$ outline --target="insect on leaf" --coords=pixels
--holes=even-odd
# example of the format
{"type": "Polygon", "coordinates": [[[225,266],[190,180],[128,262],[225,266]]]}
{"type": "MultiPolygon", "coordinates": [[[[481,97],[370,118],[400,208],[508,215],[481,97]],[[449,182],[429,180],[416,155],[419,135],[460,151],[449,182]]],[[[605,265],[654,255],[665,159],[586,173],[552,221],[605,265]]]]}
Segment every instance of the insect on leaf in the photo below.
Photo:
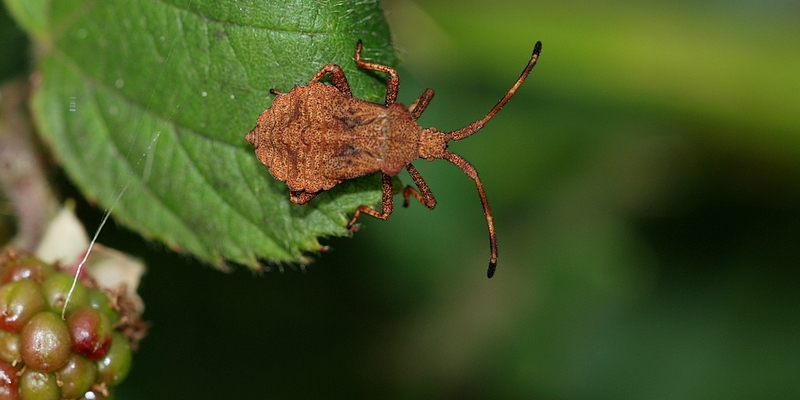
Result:
{"type": "Polygon", "coordinates": [[[319,249],[318,236],[346,234],[347,214],[361,204],[375,204],[380,198],[378,175],[353,181],[303,207],[290,204],[285,183],[274,180],[256,157],[243,135],[253,128],[257,117],[273,101],[268,89],[288,90],[307,81],[324,64],[334,62],[344,66],[356,96],[375,101],[382,99],[385,83],[355,68],[352,51],[358,37],[371,45],[367,58],[390,65],[395,61],[387,25],[377,2],[351,1],[326,2],[301,1],[288,4],[261,2],[222,2],[202,0],[37,1],[35,7],[25,0],[5,0],[22,27],[30,33],[41,51],[37,66],[40,75],[32,106],[39,130],[70,177],[86,196],[113,210],[113,218],[149,237],[221,267],[226,260],[257,267],[259,258],[275,262],[305,262],[305,253],[319,249]]]}

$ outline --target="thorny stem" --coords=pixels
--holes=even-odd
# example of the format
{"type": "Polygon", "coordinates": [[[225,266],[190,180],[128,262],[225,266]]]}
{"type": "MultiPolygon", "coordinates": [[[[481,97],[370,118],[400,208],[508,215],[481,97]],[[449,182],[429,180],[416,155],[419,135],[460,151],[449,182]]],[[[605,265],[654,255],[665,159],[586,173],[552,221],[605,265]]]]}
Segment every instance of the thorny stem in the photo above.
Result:
{"type": "Polygon", "coordinates": [[[0,89],[0,184],[11,202],[17,219],[18,231],[13,243],[18,247],[34,250],[42,238],[46,227],[58,211],[58,202],[46,179],[40,149],[36,143],[30,121],[30,116],[25,106],[29,95],[29,84],[23,79],[18,79],[7,82],[0,89]]]}

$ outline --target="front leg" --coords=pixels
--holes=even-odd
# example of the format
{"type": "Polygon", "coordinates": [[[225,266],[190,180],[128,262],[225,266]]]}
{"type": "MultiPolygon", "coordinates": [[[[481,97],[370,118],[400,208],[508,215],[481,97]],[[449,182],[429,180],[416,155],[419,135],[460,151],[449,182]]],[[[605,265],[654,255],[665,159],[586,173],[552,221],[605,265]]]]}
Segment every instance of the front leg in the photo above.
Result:
{"type": "Polygon", "coordinates": [[[410,186],[406,186],[403,191],[404,201],[403,207],[408,207],[409,203],[409,196],[413,196],[431,210],[436,206],[436,200],[423,178],[412,164],[408,164],[406,168],[412,178],[419,189],[419,192],[410,186]]]}
{"type": "Polygon", "coordinates": [[[393,194],[392,177],[386,174],[382,174],[383,179],[382,192],[383,190],[382,203],[382,210],[378,211],[368,206],[360,205],[354,213],[352,218],[346,227],[354,232],[358,231],[354,227],[357,220],[361,213],[365,213],[379,219],[386,220],[391,214],[393,210],[393,194]]]}
{"type": "Polygon", "coordinates": [[[408,109],[409,112],[413,120],[416,121],[424,111],[432,99],[434,95],[434,91],[428,87],[419,98],[412,102],[408,109]]]}

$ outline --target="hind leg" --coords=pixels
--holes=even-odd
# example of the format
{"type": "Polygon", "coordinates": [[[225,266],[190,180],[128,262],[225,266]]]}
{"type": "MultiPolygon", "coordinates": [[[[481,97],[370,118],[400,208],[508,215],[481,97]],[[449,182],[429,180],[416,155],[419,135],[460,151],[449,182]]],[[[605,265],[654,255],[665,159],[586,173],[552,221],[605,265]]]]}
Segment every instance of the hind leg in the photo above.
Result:
{"type": "Polygon", "coordinates": [[[380,211],[365,205],[360,205],[354,213],[352,218],[348,224],[347,228],[354,231],[358,231],[354,227],[357,220],[361,213],[367,214],[379,219],[386,220],[391,214],[393,210],[393,196],[392,177],[386,174],[382,174],[383,178],[383,183],[382,187],[383,191],[382,202],[382,210],[380,211]]]}

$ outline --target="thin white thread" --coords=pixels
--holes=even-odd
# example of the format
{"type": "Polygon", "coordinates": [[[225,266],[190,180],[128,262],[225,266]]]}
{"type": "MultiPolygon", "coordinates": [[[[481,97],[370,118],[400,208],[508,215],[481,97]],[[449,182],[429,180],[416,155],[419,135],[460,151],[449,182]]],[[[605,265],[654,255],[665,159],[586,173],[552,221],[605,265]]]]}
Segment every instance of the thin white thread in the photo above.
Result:
{"type": "Polygon", "coordinates": [[[142,176],[143,184],[148,184],[150,176],[151,173],[155,150],[155,146],[159,137],[160,137],[161,131],[159,130],[154,137],[147,149],[147,158],[145,164],[145,168],[142,176]]]}
{"type": "MultiPolygon", "coordinates": [[[[61,315],[63,321],[65,318],[66,310],[73,294],[82,269],[86,262],[104,226],[109,218],[111,213],[126,191],[133,179],[129,178],[110,207],[104,211],[103,217],[81,261],[78,265],[76,269],[72,284],[65,299],[61,315]]],[[[161,133],[160,129],[151,141],[147,148],[147,157],[142,179],[144,184],[148,182],[150,177],[154,155],[155,145],[161,133]]],[[[175,39],[166,56],[158,77],[156,81],[156,87],[157,87],[169,62],[172,53],[179,39],[175,39]]],[[[136,130],[125,160],[129,159],[134,144],[140,133],[144,122],[143,116],[136,130]]],[[[145,112],[149,111],[156,90],[154,88],[145,108],[145,112]]],[[[189,1],[185,10],[188,13],[194,0],[189,1]]],[[[170,121],[175,112],[173,109],[166,121],[170,121]]],[[[177,21],[182,27],[183,23],[182,18],[177,21]]],[[[141,157],[136,163],[137,167],[141,161],[141,157]]],[[[74,111],[73,107],[71,102],[70,111],[74,111]]],[[[174,107],[179,109],[179,104],[174,107]]]]}
{"type": "Polygon", "coordinates": [[[65,318],[66,309],[74,291],[82,269],[91,252],[92,249],[102,229],[110,216],[112,210],[123,195],[127,189],[130,182],[130,179],[120,192],[111,207],[105,211],[104,216],[91,242],[83,258],[77,267],[70,290],[68,291],[61,314],[62,320],[65,318]]]}

